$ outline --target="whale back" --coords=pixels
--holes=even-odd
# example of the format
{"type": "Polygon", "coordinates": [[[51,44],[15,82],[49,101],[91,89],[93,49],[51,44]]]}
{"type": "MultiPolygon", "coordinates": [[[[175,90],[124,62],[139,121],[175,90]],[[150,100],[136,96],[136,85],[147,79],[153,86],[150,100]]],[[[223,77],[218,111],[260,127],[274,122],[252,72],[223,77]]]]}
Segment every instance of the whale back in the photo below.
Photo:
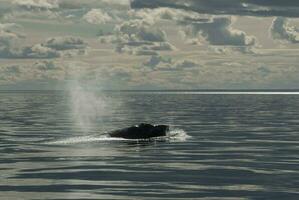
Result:
{"type": "Polygon", "coordinates": [[[156,125],[156,126],[149,124],[140,124],[140,125],[114,131],[108,134],[112,137],[115,137],[129,139],[146,139],[155,137],[159,137],[166,136],[166,134],[169,130],[169,126],[165,125],[156,125]]]}

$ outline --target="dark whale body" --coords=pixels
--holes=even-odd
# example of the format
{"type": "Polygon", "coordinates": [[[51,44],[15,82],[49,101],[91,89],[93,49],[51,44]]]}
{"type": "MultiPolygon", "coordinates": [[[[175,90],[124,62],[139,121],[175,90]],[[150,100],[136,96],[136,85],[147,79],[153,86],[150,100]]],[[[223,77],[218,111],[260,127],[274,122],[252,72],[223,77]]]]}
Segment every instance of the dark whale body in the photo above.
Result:
{"type": "Polygon", "coordinates": [[[143,123],[136,126],[134,126],[127,128],[114,131],[109,133],[110,137],[116,138],[133,139],[150,139],[150,138],[166,136],[166,134],[169,130],[169,126],[165,125],[157,125],[145,124],[143,123]]]}

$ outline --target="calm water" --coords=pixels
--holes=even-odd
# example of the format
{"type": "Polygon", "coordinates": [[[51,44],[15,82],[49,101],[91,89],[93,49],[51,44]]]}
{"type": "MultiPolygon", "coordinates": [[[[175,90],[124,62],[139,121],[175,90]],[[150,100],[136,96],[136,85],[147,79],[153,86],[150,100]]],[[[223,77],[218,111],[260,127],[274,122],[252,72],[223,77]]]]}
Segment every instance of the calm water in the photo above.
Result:
{"type": "Polygon", "coordinates": [[[81,93],[73,95],[52,92],[2,93],[0,95],[0,200],[17,199],[169,199],[225,199],[229,200],[258,199],[282,200],[299,199],[299,95],[232,95],[133,93],[117,93],[97,94],[81,93]],[[141,123],[148,122],[156,124],[171,124],[175,134],[172,138],[156,141],[133,141],[111,140],[104,135],[106,131],[141,123]]]}

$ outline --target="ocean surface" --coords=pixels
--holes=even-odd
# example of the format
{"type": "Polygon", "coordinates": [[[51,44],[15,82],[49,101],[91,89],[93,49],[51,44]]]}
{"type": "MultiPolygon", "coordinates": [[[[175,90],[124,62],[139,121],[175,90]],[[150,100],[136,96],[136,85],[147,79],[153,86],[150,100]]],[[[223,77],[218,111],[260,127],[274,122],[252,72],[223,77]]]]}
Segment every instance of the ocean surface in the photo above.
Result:
{"type": "Polygon", "coordinates": [[[213,94],[197,92],[90,92],[79,89],[71,92],[38,91],[24,92],[0,92],[0,200],[81,199],[170,199],[239,200],[287,200],[299,200],[299,94],[240,94],[236,93],[224,94],[213,94]],[[142,122],[171,125],[171,130],[167,137],[148,141],[112,139],[107,136],[108,131],[141,123],[142,122]]]}

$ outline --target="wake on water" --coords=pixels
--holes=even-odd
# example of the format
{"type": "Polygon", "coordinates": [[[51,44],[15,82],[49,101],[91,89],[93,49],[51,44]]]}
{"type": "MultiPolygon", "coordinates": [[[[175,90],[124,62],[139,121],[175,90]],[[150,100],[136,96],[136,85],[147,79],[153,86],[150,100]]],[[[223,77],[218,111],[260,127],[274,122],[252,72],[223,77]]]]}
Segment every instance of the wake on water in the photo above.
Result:
{"type": "Polygon", "coordinates": [[[184,141],[189,138],[191,137],[182,129],[174,128],[170,128],[170,131],[166,133],[168,134],[166,135],[167,136],[148,139],[131,139],[117,138],[113,138],[111,137],[107,134],[97,136],[93,135],[75,137],[65,138],[67,139],[56,140],[48,142],[45,144],[62,145],[72,144],[83,143],[99,142],[108,141],[184,141]]]}

